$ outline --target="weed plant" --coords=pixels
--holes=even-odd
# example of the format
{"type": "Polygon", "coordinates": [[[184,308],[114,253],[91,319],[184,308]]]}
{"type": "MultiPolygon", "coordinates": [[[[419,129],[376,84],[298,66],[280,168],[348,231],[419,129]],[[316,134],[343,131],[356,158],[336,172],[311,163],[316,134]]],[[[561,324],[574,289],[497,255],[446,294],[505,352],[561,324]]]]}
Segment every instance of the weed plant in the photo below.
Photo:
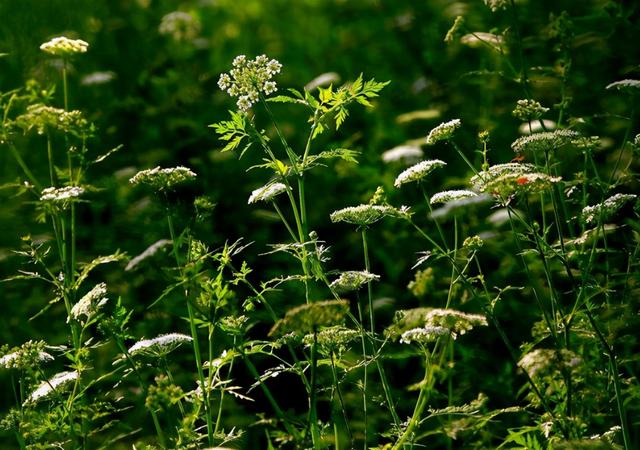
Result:
{"type": "MultiPolygon", "coordinates": [[[[608,136],[598,128],[598,110],[588,117],[572,116],[572,53],[576,39],[570,14],[551,15],[548,29],[559,57],[541,69],[530,62],[520,3],[509,0],[484,1],[495,22],[492,32],[474,31],[460,15],[443,38],[449,46],[469,46],[490,55],[485,71],[516,87],[519,97],[504,105],[521,124],[519,133],[509,129],[476,130],[474,117],[453,117],[424,132],[420,142],[400,143],[383,155],[386,182],[371,185],[359,204],[347,203],[331,184],[319,191],[308,188],[311,177],[338,167],[354,167],[365,155],[339,140],[344,125],[364,108],[370,116],[390,83],[361,75],[342,85],[330,74],[308,87],[282,88],[277,79],[288,67],[265,55],[236,57],[218,79],[218,87],[236,102],[226,119],[210,124],[211,138],[220,141],[221,152],[258,162],[247,168],[263,180],[246,201],[281,229],[282,241],[260,248],[248,239],[234,237],[211,240],[207,229],[227,215],[201,187],[198,169],[185,166],[137,168],[118,188],[155,204],[161,238],[147,240],[137,256],[116,244],[109,255],[90,255],[77,244],[91,226],[82,219],[106,189],[93,184],[91,176],[123,147],[100,149],[99,130],[83,111],[72,109],[69,75],[76,59],[91,58],[91,44],[61,35],[41,45],[42,57],[54,60],[61,78],[49,87],[33,81],[0,93],[2,120],[0,143],[22,175],[3,186],[23,201],[35,224],[21,235],[20,267],[0,285],[5,291],[17,285],[46,286],[39,310],[28,313],[64,333],[64,339],[45,342],[46,333],[1,347],[2,384],[14,400],[3,407],[2,448],[39,449],[133,448],[138,449],[254,448],[323,449],[503,448],[508,449],[632,449],[640,446],[640,394],[637,333],[640,231],[637,168],[640,145],[636,115],[640,80],[627,78],[589,87],[629,105],[615,118],[625,125],[619,135],[608,136]],[[381,292],[405,292],[405,285],[388,286],[393,268],[378,259],[387,245],[401,245],[397,267],[411,267],[408,301],[389,301],[381,292]],[[141,277],[153,280],[157,287],[138,296],[139,306],[126,299],[132,290],[110,284],[111,273],[127,273],[117,278],[124,284],[141,277]],[[511,133],[513,160],[498,158],[493,135],[511,133]],[[289,108],[307,121],[299,129],[286,130],[278,115],[289,108]],[[557,88],[552,96],[533,81],[544,70],[557,88]],[[314,205],[329,194],[333,211],[319,218],[314,205]],[[30,166],[26,148],[36,149],[47,170],[30,166]],[[333,249],[333,241],[349,242],[348,254],[333,249]],[[406,237],[407,243],[388,236],[389,230],[406,237]]],[[[158,32],[180,42],[196,39],[202,28],[189,13],[175,12],[164,16],[158,32]]]]}

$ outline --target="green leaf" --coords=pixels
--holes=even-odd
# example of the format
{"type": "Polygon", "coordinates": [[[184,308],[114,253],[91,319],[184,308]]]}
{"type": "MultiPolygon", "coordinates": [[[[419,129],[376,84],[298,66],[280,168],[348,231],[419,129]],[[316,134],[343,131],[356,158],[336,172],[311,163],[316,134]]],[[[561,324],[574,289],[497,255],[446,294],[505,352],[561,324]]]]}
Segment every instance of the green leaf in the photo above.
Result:
{"type": "Polygon", "coordinates": [[[292,97],[284,95],[278,95],[280,96],[276,96],[268,98],[267,101],[271,102],[280,103],[300,103],[302,99],[299,99],[292,97]]]}

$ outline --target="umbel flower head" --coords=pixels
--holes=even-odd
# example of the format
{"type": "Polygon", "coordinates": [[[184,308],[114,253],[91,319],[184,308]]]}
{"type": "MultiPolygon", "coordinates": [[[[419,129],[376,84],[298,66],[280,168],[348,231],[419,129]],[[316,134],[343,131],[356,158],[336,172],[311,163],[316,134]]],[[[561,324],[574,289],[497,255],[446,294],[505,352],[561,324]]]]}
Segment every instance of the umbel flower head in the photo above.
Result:
{"type": "Polygon", "coordinates": [[[426,326],[424,327],[414,328],[403,332],[400,338],[400,343],[410,344],[413,343],[417,343],[423,345],[437,340],[439,337],[451,335],[451,331],[447,328],[439,326],[426,326]]]}
{"type": "Polygon", "coordinates": [[[438,142],[443,140],[447,140],[451,138],[455,132],[461,125],[461,121],[458,119],[454,119],[447,122],[442,123],[430,131],[426,139],[427,145],[433,145],[438,142]]]}
{"type": "Polygon", "coordinates": [[[278,183],[270,183],[257,189],[253,190],[248,200],[248,204],[256,203],[259,201],[264,201],[266,202],[271,201],[278,195],[286,191],[286,186],[282,183],[276,182],[278,183]]]}
{"type": "Polygon", "coordinates": [[[102,306],[106,304],[108,300],[106,296],[107,291],[107,287],[105,283],[99,283],[80,299],[71,309],[69,318],[77,321],[81,321],[83,316],[88,320],[97,314],[102,306]]]}
{"type": "Polygon", "coordinates": [[[248,60],[245,55],[238,55],[233,62],[233,69],[228,73],[221,74],[218,82],[218,86],[232,97],[238,97],[237,105],[240,110],[245,111],[249,109],[259,100],[260,94],[269,95],[277,90],[276,82],[272,80],[273,76],[280,72],[282,66],[276,59],[270,59],[265,55],[258,56],[252,60],[248,60]]]}
{"type": "Polygon", "coordinates": [[[552,349],[537,349],[528,353],[522,357],[518,364],[522,368],[533,378],[539,375],[542,375],[551,371],[558,370],[562,368],[571,369],[579,365],[582,361],[580,357],[572,351],[565,349],[559,351],[552,349]]]}
{"type": "Polygon", "coordinates": [[[621,91],[625,91],[632,92],[636,91],[640,89],[640,80],[632,79],[626,79],[614,82],[606,86],[606,89],[610,90],[611,89],[615,89],[621,91]]]}
{"type": "Polygon", "coordinates": [[[410,167],[399,174],[394,182],[394,186],[398,188],[403,184],[421,180],[437,168],[443,167],[447,164],[443,161],[437,159],[435,160],[428,160],[422,161],[410,167]]]}
{"type": "MultiPolygon", "coordinates": [[[[339,354],[345,351],[350,343],[356,340],[360,337],[360,333],[358,331],[341,326],[333,326],[331,327],[325,328],[318,332],[315,338],[319,348],[320,353],[324,355],[329,355],[333,352],[339,354]]],[[[302,341],[305,345],[310,346],[314,343],[314,334],[307,334],[302,341]]]]}
{"type": "Polygon", "coordinates": [[[512,143],[511,147],[515,152],[520,153],[525,151],[538,152],[555,150],[565,145],[572,143],[572,140],[579,137],[579,133],[572,130],[561,129],[551,132],[540,132],[521,137],[512,143]]]}
{"type": "Polygon", "coordinates": [[[49,187],[42,190],[40,200],[45,207],[46,208],[50,208],[56,210],[65,210],[72,202],[77,202],[79,198],[85,191],[85,189],[79,186],[68,186],[59,188],[53,187],[49,187]]]}
{"type": "Polygon", "coordinates": [[[332,222],[344,222],[361,226],[366,226],[374,223],[386,216],[393,215],[396,210],[392,206],[380,205],[363,204],[353,207],[348,207],[335,211],[329,215],[332,222]]]}
{"type": "Polygon", "coordinates": [[[70,39],[64,36],[56,37],[47,42],[43,43],[40,47],[41,50],[47,53],[57,56],[70,56],[79,53],[85,53],[90,45],[86,42],[79,39],[70,39]]]}
{"type": "Polygon", "coordinates": [[[487,326],[487,321],[485,316],[481,315],[465,313],[460,311],[449,309],[433,309],[428,311],[425,317],[425,325],[433,327],[443,327],[448,329],[454,339],[478,326],[487,326]]]}
{"type": "Polygon", "coordinates": [[[538,119],[544,114],[549,111],[549,108],[544,107],[538,102],[534,100],[525,99],[523,100],[518,100],[515,108],[512,112],[513,116],[523,121],[529,121],[533,120],[538,119]]]}
{"type": "Polygon", "coordinates": [[[444,203],[477,197],[478,195],[476,192],[468,190],[451,190],[439,192],[433,195],[430,200],[430,204],[435,204],[444,203]]]}
{"type": "Polygon", "coordinates": [[[399,310],[395,312],[392,324],[385,329],[384,333],[385,337],[392,339],[399,339],[404,332],[412,329],[424,327],[425,325],[425,319],[426,313],[430,311],[433,308],[423,307],[404,310],[399,310]]]}
{"type": "Polygon", "coordinates": [[[193,180],[196,176],[196,174],[188,168],[181,166],[170,168],[163,168],[157,167],[140,171],[137,173],[129,180],[131,184],[146,184],[159,191],[164,191],[169,190],[179,184],[193,180]]]}
{"type": "Polygon", "coordinates": [[[15,119],[15,124],[25,132],[35,129],[37,133],[41,135],[54,130],[71,133],[77,136],[81,137],[89,132],[89,123],[84,117],[80,110],[67,111],[39,103],[28,106],[26,112],[15,119]]]}
{"type": "Polygon", "coordinates": [[[46,344],[44,341],[30,341],[32,340],[26,342],[21,346],[6,354],[0,358],[0,367],[8,369],[18,369],[22,370],[27,369],[34,369],[43,363],[55,360],[50,354],[44,351],[46,344]]]}
{"type": "Polygon", "coordinates": [[[164,35],[168,35],[176,41],[186,41],[195,39],[198,35],[201,28],[200,23],[197,18],[186,12],[178,11],[174,11],[162,17],[158,32],[164,35]]]}
{"type": "Polygon", "coordinates": [[[377,281],[380,277],[367,271],[347,271],[341,273],[339,277],[330,284],[330,287],[339,293],[344,293],[357,290],[366,284],[372,281],[377,281]]]}
{"type": "Polygon", "coordinates": [[[152,339],[145,339],[138,342],[128,349],[128,353],[132,356],[141,355],[155,357],[163,357],[185,343],[193,341],[191,337],[180,333],[171,333],[169,334],[160,335],[152,339]]]}
{"type": "Polygon", "coordinates": [[[591,224],[600,219],[600,220],[604,221],[608,219],[618,211],[623,205],[629,201],[635,200],[637,196],[633,194],[625,194],[619,193],[610,197],[601,203],[583,208],[581,216],[583,221],[587,224],[591,224]]]}
{"type": "Polygon", "coordinates": [[[59,394],[70,386],[74,382],[79,378],[79,372],[75,371],[65,371],[57,374],[48,380],[42,382],[29,396],[23,404],[33,404],[59,394]]]}
{"type": "Polygon", "coordinates": [[[396,162],[410,163],[415,163],[420,160],[424,153],[420,147],[416,145],[400,145],[384,152],[382,155],[382,161],[388,164],[396,162]]]}
{"type": "Polygon", "coordinates": [[[347,300],[329,300],[310,303],[299,306],[289,310],[282,319],[278,320],[269,332],[269,336],[276,337],[280,337],[290,333],[293,333],[300,336],[317,331],[321,327],[325,327],[339,325],[343,323],[349,311],[349,304],[347,300]]]}
{"type": "Polygon", "coordinates": [[[486,171],[480,172],[471,178],[470,182],[474,190],[488,193],[503,199],[507,199],[515,194],[521,193],[525,194],[539,192],[551,188],[553,184],[561,181],[561,177],[553,177],[543,173],[535,172],[535,166],[529,164],[507,163],[489,167],[486,171]]]}

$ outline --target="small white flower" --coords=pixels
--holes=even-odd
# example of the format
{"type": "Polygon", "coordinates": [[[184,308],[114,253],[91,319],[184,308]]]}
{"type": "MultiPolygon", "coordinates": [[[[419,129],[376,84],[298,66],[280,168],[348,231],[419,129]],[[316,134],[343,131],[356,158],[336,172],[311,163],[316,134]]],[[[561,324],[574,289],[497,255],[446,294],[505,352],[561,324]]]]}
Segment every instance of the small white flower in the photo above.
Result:
{"type": "Polygon", "coordinates": [[[363,226],[372,224],[386,216],[392,215],[398,211],[393,208],[394,207],[379,205],[362,204],[354,207],[347,207],[333,212],[330,216],[331,222],[343,222],[363,226]]]}
{"type": "Polygon", "coordinates": [[[599,219],[606,220],[620,209],[626,202],[634,200],[638,197],[633,194],[625,194],[619,193],[610,197],[601,203],[583,208],[582,213],[582,219],[585,223],[590,224],[599,219]]]}
{"type": "Polygon", "coordinates": [[[437,160],[425,160],[410,167],[399,174],[394,182],[394,186],[397,188],[406,183],[421,180],[437,168],[443,167],[447,164],[443,161],[435,159],[437,160]]]}
{"type": "Polygon", "coordinates": [[[626,79],[614,82],[606,86],[606,89],[629,90],[640,89],[640,80],[632,79],[626,79]]]}
{"type": "Polygon", "coordinates": [[[237,97],[237,105],[240,110],[245,111],[249,110],[260,98],[260,94],[269,95],[278,90],[276,83],[272,80],[273,76],[280,72],[282,65],[275,59],[270,59],[265,55],[258,56],[252,60],[248,60],[245,55],[240,55],[233,59],[233,68],[227,73],[222,73],[219,78],[218,83],[219,88],[226,92],[232,97],[237,97]]]}
{"type": "Polygon", "coordinates": [[[440,337],[450,335],[451,333],[449,329],[441,326],[427,326],[423,327],[415,328],[403,332],[400,339],[400,343],[409,344],[415,342],[423,345],[436,340],[440,337]]]}
{"type": "Polygon", "coordinates": [[[100,308],[106,304],[108,300],[106,297],[107,288],[105,283],[99,283],[80,299],[71,309],[69,318],[80,321],[82,316],[86,317],[88,320],[98,312],[100,308]]]}
{"type": "Polygon", "coordinates": [[[140,171],[137,173],[129,180],[131,184],[146,184],[158,190],[165,190],[173,188],[175,185],[192,180],[197,176],[192,170],[184,166],[180,166],[169,168],[162,168],[158,166],[152,169],[148,169],[140,171]]]}
{"type": "Polygon", "coordinates": [[[478,196],[476,192],[468,190],[450,190],[448,191],[443,191],[435,194],[431,197],[430,202],[432,204],[445,203],[447,202],[461,200],[471,198],[478,196]]]}
{"type": "Polygon", "coordinates": [[[67,56],[78,53],[84,53],[87,51],[89,44],[83,40],[77,39],[76,40],[70,39],[64,36],[60,36],[52,39],[40,46],[41,50],[47,53],[58,56],[67,56]]]}
{"type": "Polygon", "coordinates": [[[447,140],[451,138],[456,130],[461,126],[461,121],[458,119],[454,119],[447,122],[442,123],[435,128],[431,130],[426,139],[427,145],[432,145],[438,142],[443,140],[447,140]]]}
{"type": "Polygon", "coordinates": [[[71,202],[75,201],[85,192],[84,188],[77,186],[70,186],[61,188],[51,187],[43,189],[41,193],[40,201],[55,208],[65,209],[71,202]]]}
{"type": "Polygon", "coordinates": [[[540,132],[521,137],[514,141],[511,146],[514,151],[518,153],[526,151],[547,151],[554,150],[567,144],[571,143],[572,139],[579,137],[579,133],[572,130],[561,129],[550,132],[540,132]]]}
{"type": "Polygon", "coordinates": [[[286,186],[282,183],[271,183],[254,190],[253,190],[248,200],[248,204],[255,203],[259,201],[272,201],[278,195],[286,191],[286,186]]]}
{"type": "Polygon", "coordinates": [[[191,337],[180,333],[172,333],[168,334],[160,335],[152,339],[145,339],[138,342],[128,349],[128,353],[132,356],[140,354],[148,356],[164,356],[177,348],[184,343],[193,341],[191,337]]]}
{"type": "Polygon", "coordinates": [[[367,283],[373,281],[377,281],[380,277],[367,271],[347,271],[341,273],[339,277],[330,284],[330,287],[334,290],[339,293],[347,292],[357,290],[367,283]]]}
{"type": "Polygon", "coordinates": [[[28,397],[24,404],[32,404],[48,398],[55,394],[58,394],[70,386],[70,384],[78,379],[79,375],[78,371],[68,371],[64,372],[61,372],[55,375],[50,379],[41,383],[28,397]]]}
{"type": "Polygon", "coordinates": [[[394,162],[415,163],[425,154],[420,147],[415,145],[400,145],[384,152],[382,155],[382,161],[388,164],[394,162]]]}

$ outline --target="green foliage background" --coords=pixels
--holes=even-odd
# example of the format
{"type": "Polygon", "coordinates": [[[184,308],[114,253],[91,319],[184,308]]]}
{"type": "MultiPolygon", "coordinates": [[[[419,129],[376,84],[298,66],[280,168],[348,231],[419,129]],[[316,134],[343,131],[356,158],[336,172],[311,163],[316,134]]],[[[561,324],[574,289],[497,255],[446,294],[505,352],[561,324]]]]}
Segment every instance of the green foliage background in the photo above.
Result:
{"type": "MultiPolygon", "coordinates": [[[[329,269],[344,270],[361,267],[359,236],[348,227],[329,223],[329,214],[336,209],[368,201],[378,185],[386,187],[391,204],[419,204],[419,193],[393,190],[393,181],[402,166],[382,164],[381,152],[411,140],[424,138],[429,130],[442,121],[460,117],[465,125],[459,141],[467,149],[479,148],[476,132],[491,130],[491,163],[507,162],[514,156],[510,146],[521,123],[510,114],[517,100],[527,96],[496,52],[443,41],[456,16],[463,15],[468,29],[481,32],[510,26],[508,12],[493,13],[481,1],[287,0],[116,0],[105,2],[61,0],[0,0],[0,63],[0,91],[9,91],[34,78],[43,88],[55,84],[54,103],[61,104],[60,72],[39,49],[39,44],[61,34],[89,41],[89,53],[74,60],[70,74],[71,108],[83,110],[98,127],[97,137],[89,142],[90,154],[97,155],[122,144],[123,148],[88,176],[97,189],[80,211],[79,259],[121,250],[133,256],[167,234],[162,210],[140,191],[132,189],[127,180],[138,170],[157,166],[189,165],[198,175],[197,182],[176,195],[189,199],[196,194],[208,194],[217,205],[211,220],[200,227],[200,237],[214,247],[241,237],[255,243],[245,255],[258,280],[289,272],[295,263],[280,257],[258,257],[267,244],[288,239],[273,212],[246,205],[249,193],[266,181],[262,172],[245,170],[260,161],[259,152],[249,151],[240,161],[230,153],[220,153],[221,144],[207,125],[226,119],[234,104],[215,84],[237,54],[252,56],[264,53],[284,64],[277,81],[281,92],[288,87],[300,88],[320,74],[335,71],[344,83],[360,75],[391,81],[372,109],[355,111],[333,138],[322,137],[316,147],[347,147],[361,152],[360,164],[331,163],[328,169],[315,172],[307,180],[311,227],[332,247],[329,269]],[[180,41],[157,32],[163,16],[175,10],[189,12],[201,25],[194,38],[180,41]],[[96,71],[112,71],[115,79],[105,84],[83,85],[83,77],[96,71]],[[422,111],[427,118],[407,120],[403,114],[422,111]]],[[[554,19],[566,11],[571,23],[572,66],[567,83],[567,114],[584,128],[610,138],[594,157],[606,175],[616,160],[627,122],[619,117],[629,113],[625,98],[603,89],[614,80],[640,77],[638,50],[640,7],[638,2],[546,0],[517,1],[524,39],[523,55],[528,63],[532,97],[549,107],[561,101],[562,36],[554,34],[554,19]]],[[[379,323],[389,323],[395,309],[438,305],[450,274],[435,272],[433,288],[418,299],[407,290],[417,252],[427,249],[406,226],[389,220],[372,231],[373,272],[385,274],[377,287],[379,323]]],[[[59,344],[66,338],[65,313],[59,304],[29,321],[51,298],[45,286],[30,282],[0,284],[0,342],[15,345],[36,338],[59,344]]],[[[461,364],[469,363],[468,373],[461,371],[455,394],[465,402],[484,391],[495,408],[513,405],[523,384],[494,333],[483,329],[466,348],[461,364]]],[[[112,267],[97,273],[134,313],[134,335],[145,336],[185,327],[177,299],[168,298],[161,309],[146,310],[168,282],[152,269],[130,275],[112,267]]],[[[20,247],[20,236],[49,234],[47,226],[34,223],[35,209],[11,188],[0,189],[0,278],[6,278],[25,266],[12,250],[20,247]]],[[[485,255],[490,285],[526,285],[510,242],[488,240],[485,255]]],[[[513,342],[531,341],[530,329],[537,316],[529,299],[514,291],[505,294],[498,311],[513,342]]],[[[447,146],[425,148],[426,157],[447,160],[448,169],[432,176],[433,191],[460,187],[469,171],[447,146]]],[[[290,105],[273,105],[288,141],[299,150],[305,144],[306,118],[290,105]]],[[[43,140],[25,138],[21,154],[39,177],[48,174],[43,140]]],[[[0,145],[0,180],[4,183],[19,182],[23,176],[8,151],[0,145]]],[[[400,362],[391,375],[399,395],[401,387],[420,380],[409,360],[400,362]]],[[[492,231],[485,219],[491,208],[487,205],[465,211],[467,230],[492,231]]],[[[290,292],[275,298],[281,312],[298,303],[290,292]]],[[[0,391],[0,410],[8,409],[14,394],[0,391]]],[[[425,206],[416,206],[416,220],[429,227],[425,206]]],[[[228,423],[248,421],[239,411],[228,423]]],[[[506,57],[519,67],[521,55],[511,54],[506,57]]],[[[291,399],[291,406],[306,401],[300,388],[301,399],[291,399]]],[[[637,179],[627,185],[637,193],[637,179]]],[[[183,366],[192,367],[188,351],[183,366]]],[[[628,349],[638,349],[634,339],[628,349]]],[[[548,116],[556,119],[557,107],[548,116]]],[[[478,163],[481,156],[469,154],[478,163]]]]}

